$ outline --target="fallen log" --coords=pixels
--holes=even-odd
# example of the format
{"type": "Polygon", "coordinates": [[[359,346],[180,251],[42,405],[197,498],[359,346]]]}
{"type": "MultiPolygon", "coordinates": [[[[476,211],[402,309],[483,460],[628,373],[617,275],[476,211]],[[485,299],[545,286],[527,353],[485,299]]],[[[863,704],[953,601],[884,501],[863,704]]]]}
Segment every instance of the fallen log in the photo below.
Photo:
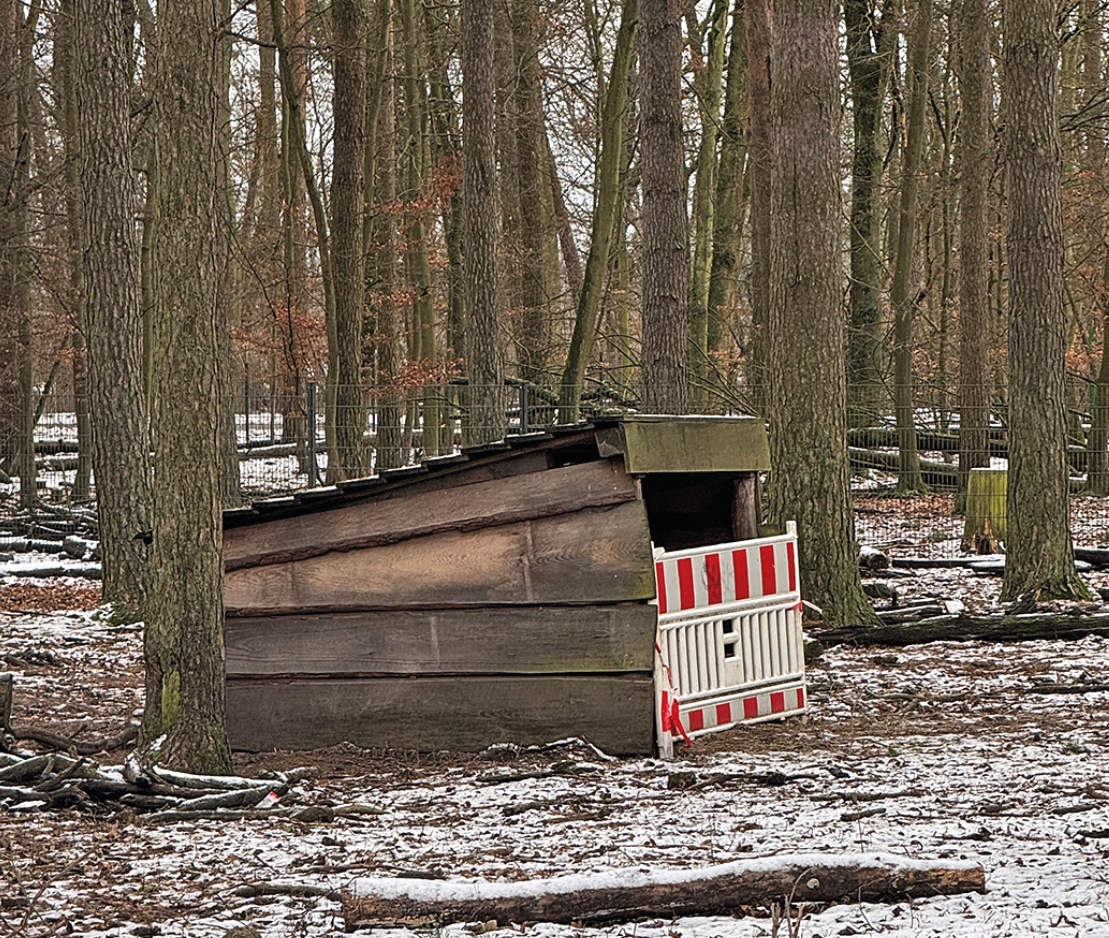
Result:
{"type": "Polygon", "coordinates": [[[1013,615],[978,616],[963,614],[941,616],[910,623],[871,626],[863,625],[841,626],[823,630],[813,630],[811,636],[826,645],[841,644],[901,646],[939,641],[969,641],[973,640],[1012,642],[1051,639],[1076,639],[1092,635],[1109,635],[1109,613],[1102,612],[1087,614],[1075,613],[1036,613],[1013,615]]]}
{"type": "Polygon", "coordinates": [[[1052,694],[1075,695],[1079,694],[1103,692],[1109,691],[1109,683],[1081,683],[1079,684],[1057,684],[1037,685],[1026,689],[1030,693],[1047,695],[1052,694]]]}
{"type": "Polygon", "coordinates": [[[585,873],[524,882],[421,881],[389,878],[358,878],[342,891],[342,910],[347,930],[372,925],[418,926],[494,920],[502,924],[535,921],[554,923],[626,921],[648,917],[671,918],[684,915],[732,914],[750,906],[771,906],[787,897],[790,902],[823,903],[896,900],[985,890],[984,869],[976,863],[956,861],[923,861],[885,854],[854,855],[802,854],[746,859],[702,869],[653,871],[630,869],[585,873]]]}

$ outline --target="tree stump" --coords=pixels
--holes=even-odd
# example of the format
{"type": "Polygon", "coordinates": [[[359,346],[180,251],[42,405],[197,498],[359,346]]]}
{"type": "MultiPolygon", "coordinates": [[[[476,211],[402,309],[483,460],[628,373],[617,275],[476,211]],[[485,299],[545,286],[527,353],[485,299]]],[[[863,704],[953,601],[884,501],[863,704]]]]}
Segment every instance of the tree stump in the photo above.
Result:
{"type": "Polygon", "coordinates": [[[1006,517],[1007,469],[972,468],[969,473],[967,490],[965,522],[961,549],[983,554],[999,553],[1000,543],[1007,538],[1006,517]]]}

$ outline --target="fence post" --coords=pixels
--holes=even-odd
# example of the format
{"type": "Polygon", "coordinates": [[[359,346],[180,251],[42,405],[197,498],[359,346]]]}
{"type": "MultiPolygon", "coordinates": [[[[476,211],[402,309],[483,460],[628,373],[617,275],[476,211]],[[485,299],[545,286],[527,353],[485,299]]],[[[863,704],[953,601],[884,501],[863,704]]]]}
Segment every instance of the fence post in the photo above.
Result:
{"type": "Polygon", "coordinates": [[[306,431],[307,437],[308,465],[308,484],[310,488],[315,487],[317,474],[316,449],[316,397],[317,387],[314,382],[309,382],[306,389],[307,395],[307,427],[306,431]]]}
{"type": "Polygon", "coordinates": [[[520,434],[529,432],[528,417],[528,408],[529,404],[528,397],[528,388],[526,383],[519,384],[519,410],[520,414],[519,423],[520,434]]]}

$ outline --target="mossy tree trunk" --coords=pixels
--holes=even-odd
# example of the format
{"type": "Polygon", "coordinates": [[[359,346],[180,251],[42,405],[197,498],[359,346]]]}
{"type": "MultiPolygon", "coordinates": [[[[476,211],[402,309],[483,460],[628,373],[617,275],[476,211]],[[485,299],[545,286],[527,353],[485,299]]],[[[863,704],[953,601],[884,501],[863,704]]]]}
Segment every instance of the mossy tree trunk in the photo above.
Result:
{"type": "Polygon", "coordinates": [[[224,270],[218,233],[224,196],[220,90],[226,18],[222,0],[170,0],[159,6],[159,32],[172,40],[161,44],[153,98],[155,149],[158,158],[157,227],[154,248],[154,372],[156,376],[152,425],[154,449],[152,580],[147,609],[144,653],[147,697],[139,742],[154,759],[195,772],[220,773],[232,771],[224,714],[219,411],[221,406],[220,300],[224,270]]]}

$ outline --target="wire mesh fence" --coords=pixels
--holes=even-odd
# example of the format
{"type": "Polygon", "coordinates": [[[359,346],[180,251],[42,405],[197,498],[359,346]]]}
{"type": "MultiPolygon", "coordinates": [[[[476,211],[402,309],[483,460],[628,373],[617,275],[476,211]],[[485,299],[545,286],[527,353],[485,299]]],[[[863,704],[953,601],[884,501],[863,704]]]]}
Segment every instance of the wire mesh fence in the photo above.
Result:
{"type": "MultiPolygon", "coordinates": [[[[367,387],[331,390],[307,381],[292,390],[243,381],[233,399],[235,439],[243,497],[249,499],[319,487],[340,478],[364,476],[459,452],[464,446],[503,436],[535,433],[562,420],[556,393],[518,381],[496,390],[500,408],[495,426],[474,425],[475,395],[495,390],[454,381],[405,387],[367,387]]],[[[1003,549],[1007,528],[1008,413],[996,391],[991,404],[959,412],[951,395],[939,401],[930,393],[921,394],[899,423],[892,404],[847,432],[858,538],[862,544],[881,548],[926,551],[932,555],[987,554],[1003,549]]],[[[34,431],[36,510],[86,509],[95,496],[95,478],[80,479],[88,471],[73,395],[61,392],[42,396],[34,431]]],[[[1104,428],[1097,427],[1087,388],[1080,381],[1070,388],[1067,454],[1072,497],[1070,525],[1076,545],[1100,546],[1109,541],[1109,514],[1102,493],[1109,491],[1104,428]]],[[[19,453],[0,453],[0,521],[25,515],[19,453]]],[[[582,400],[582,417],[626,411],[628,397],[595,391],[582,400]]]]}

